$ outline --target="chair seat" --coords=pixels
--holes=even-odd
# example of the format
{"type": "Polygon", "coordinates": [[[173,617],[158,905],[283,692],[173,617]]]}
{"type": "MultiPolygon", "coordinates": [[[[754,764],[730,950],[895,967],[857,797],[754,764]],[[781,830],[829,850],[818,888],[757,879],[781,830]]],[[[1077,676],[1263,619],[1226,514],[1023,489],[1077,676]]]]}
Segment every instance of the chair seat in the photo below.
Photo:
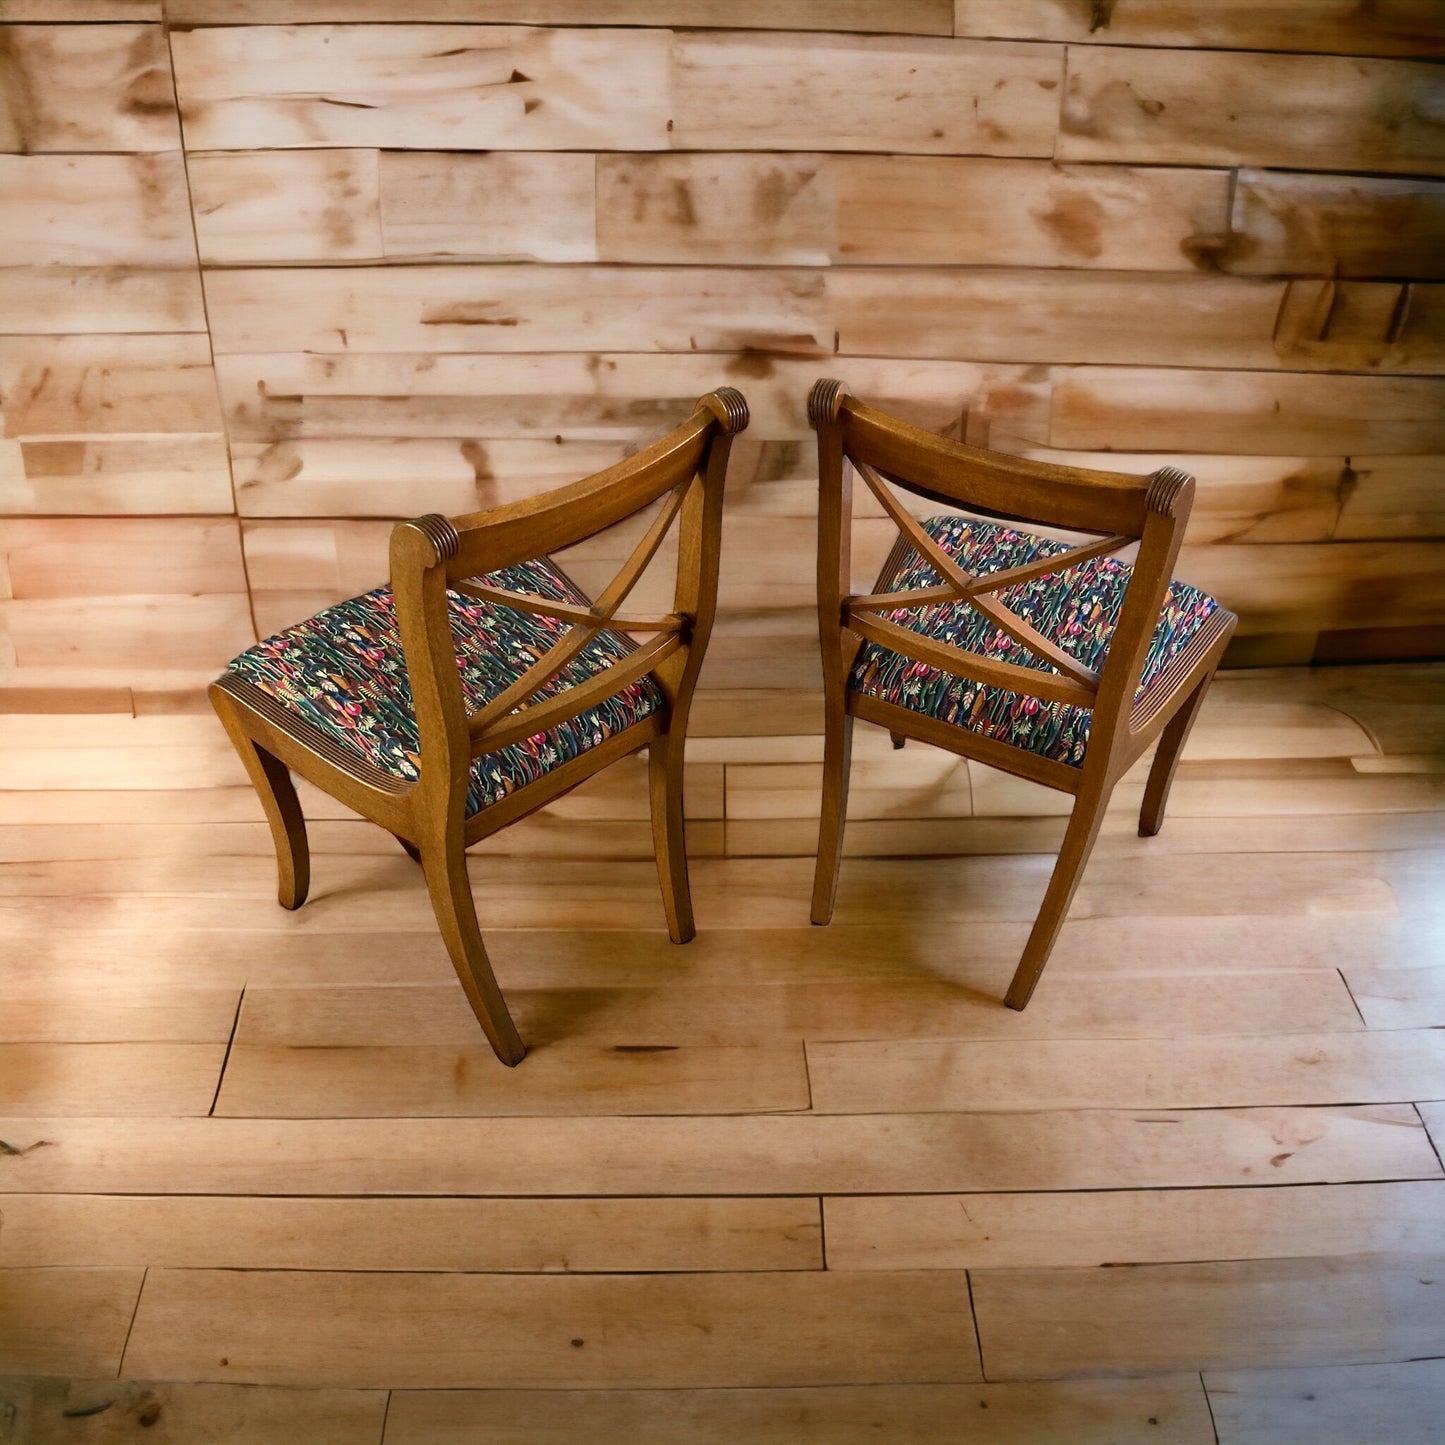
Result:
{"type": "MultiPolygon", "coordinates": [[[[1073,766],[1083,764],[1092,714],[1088,708],[1031,697],[938,670],[869,641],[859,651],[848,682],[852,691],[906,708],[1073,766]]],[[[1099,670],[1118,620],[1132,568],[1107,555],[1006,588],[993,595],[1084,666],[1099,670]]],[[[993,523],[948,514],[921,523],[928,533],[966,572],[985,575],[1071,550],[1069,544],[993,523]]],[[[930,638],[1004,662],[1051,672],[1048,664],[963,601],[881,614],[889,621],[930,638]]],[[[1149,650],[1136,702],[1202,632],[1220,605],[1203,591],[1178,581],[1172,582],[1149,650]]],[[[877,583],[877,591],[902,591],[937,585],[941,580],[913,548],[900,543],[877,583]]]]}
{"type": "MultiPolygon", "coordinates": [[[[418,777],[419,737],[391,590],[382,587],[327,609],[241,653],[228,669],[295,713],[298,719],[384,772],[406,780],[418,777]]],[[[650,674],[623,688],[597,706],[553,728],[473,761],[467,800],[468,815],[476,813],[664,707],[666,700],[650,674]]],[[[506,688],[569,630],[568,623],[449,592],[448,599],[463,693],[468,710],[475,711],[506,688]]],[[[476,580],[495,588],[538,595],[581,607],[591,602],[548,558],[513,566],[476,580]]],[[[536,696],[544,699],[582,682],[634,650],[635,643],[622,633],[603,629],[536,696]]]]}

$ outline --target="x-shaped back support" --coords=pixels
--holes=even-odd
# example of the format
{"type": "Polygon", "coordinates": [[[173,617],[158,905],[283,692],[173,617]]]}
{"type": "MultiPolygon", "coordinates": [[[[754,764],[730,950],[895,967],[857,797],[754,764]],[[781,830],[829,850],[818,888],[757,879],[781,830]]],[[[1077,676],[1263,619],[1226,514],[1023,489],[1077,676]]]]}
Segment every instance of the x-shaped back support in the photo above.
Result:
{"type": "Polygon", "coordinates": [[[1138,538],[1120,534],[1104,536],[1064,552],[984,575],[971,574],[947,554],[900,502],[881,473],[868,464],[850,457],[852,464],[904,537],[944,582],[940,585],[919,589],[849,596],[843,599],[843,624],[853,633],[943,671],[1051,701],[1092,708],[1097,699],[1099,674],[1076,660],[993,594],[1007,588],[1122,549],[1138,538]],[[1052,673],[1004,662],[927,637],[871,614],[947,602],[964,602],[1056,670],[1052,673]]]}

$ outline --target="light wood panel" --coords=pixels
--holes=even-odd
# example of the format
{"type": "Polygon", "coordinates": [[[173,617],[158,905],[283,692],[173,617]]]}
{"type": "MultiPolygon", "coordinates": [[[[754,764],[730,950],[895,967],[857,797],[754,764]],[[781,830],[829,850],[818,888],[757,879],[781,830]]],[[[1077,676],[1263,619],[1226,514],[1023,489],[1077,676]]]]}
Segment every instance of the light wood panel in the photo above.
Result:
{"type": "Polygon", "coordinates": [[[0,1038],[7,1042],[123,1043],[146,1042],[227,1042],[241,998],[238,988],[205,986],[152,988],[141,986],[100,989],[57,982],[39,987],[8,983],[6,1008],[0,1022],[0,1038]]]}
{"type": "Polygon", "coordinates": [[[1127,1445],[1148,1441],[1172,1445],[1210,1445],[1213,1440],[1204,1394],[1194,1376],[1168,1376],[1139,1381],[841,1387],[696,1391],[398,1391],[392,1395],[387,1427],[387,1445],[460,1445],[481,1440],[508,1445],[581,1438],[666,1445],[682,1436],[698,1445],[728,1445],[739,1440],[770,1445],[857,1445],[890,1437],[928,1445],[971,1445],[1011,1438],[1044,1445],[1127,1445]]]}
{"type": "Polygon", "coordinates": [[[1339,1445],[1376,1436],[1408,1445],[1429,1445],[1445,1412],[1445,1362],[1432,1359],[1399,1364],[1341,1366],[1284,1370],[1211,1371],[1203,1377],[1221,1445],[1277,1445],[1339,1445]]]}
{"type": "Polygon", "coordinates": [[[292,1048],[237,1042],[232,1048],[215,1110],[218,1116],[300,1117],[575,1114],[579,1109],[577,1087],[585,1088],[586,1111],[609,1115],[704,1113],[719,1107],[738,1113],[803,1109],[808,1106],[808,1082],[799,1046],[708,1047],[619,1043],[603,1047],[569,1043],[538,1051],[534,1069],[503,1075],[488,1063],[488,1045],[292,1048]]]}
{"type": "Polygon", "coordinates": [[[206,330],[199,273],[194,270],[154,270],[123,267],[44,266],[4,266],[0,274],[0,326],[19,334],[198,332],[206,330]]]}
{"type": "Polygon", "coordinates": [[[278,1439],[303,1439],[307,1445],[378,1445],[387,1402],[385,1390],[277,1390],[233,1384],[185,1384],[114,1380],[14,1379],[0,1382],[0,1393],[14,1412],[14,1430],[29,1445],[61,1445],[77,1439],[111,1445],[142,1439],[155,1445],[180,1445],[203,1438],[210,1445],[270,1445],[278,1439]]]}
{"type": "Polygon", "coordinates": [[[224,1042],[213,1044],[128,1042],[122,1043],[0,1043],[0,1108],[14,1115],[43,1115],[76,1109],[92,1099],[99,1110],[119,1115],[207,1114],[219,1080],[225,1053],[224,1042]]]}
{"type": "Polygon", "coordinates": [[[185,1268],[561,1273],[750,1271],[822,1269],[820,1210],[816,1199],[349,1200],[13,1195],[5,1198],[0,1263],[33,1267],[157,1266],[185,1268]]]}
{"type": "Polygon", "coordinates": [[[1298,1364],[1359,1364],[1408,1360],[1429,1353],[1445,1325],[1445,1309],[1438,1286],[1439,1253],[1419,1257],[1375,1256],[1142,1266],[1132,1269],[976,1271],[970,1275],[986,1374],[1002,1379],[1148,1370],[1265,1368],[1298,1364]]]}
{"type": "MultiPolygon", "coordinates": [[[[728,28],[828,29],[947,35],[953,33],[952,0],[831,0],[825,13],[819,11],[816,0],[609,0],[604,23],[616,25],[684,25],[728,28]]],[[[414,20],[433,22],[464,20],[536,25],[599,23],[597,7],[588,0],[167,0],[167,16],[176,23],[215,24],[414,20]]],[[[73,5],[87,0],[64,0],[73,5]]]]}
{"type": "Polygon", "coordinates": [[[1431,278],[1445,273],[1440,244],[1445,235],[1445,185],[1420,178],[1390,179],[1355,176],[1328,176],[1243,169],[1237,173],[1225,245],[1209,254],[1220,267],[1236,274],[1277,274],[1431,278]]]}
{"type": "MultiPolygon", "coordinates": [[[[6,25],[4,40],[8,84],[0,121],[0,150],[20,153],[108,151],[125,152],[177,150],[180,142],[165,34],[159,25],[70,24],[66,25],[6,25]]],[[[83,19],[112,17],[46,14],[28,18],[83,19]]],[[[7,7],[5,20],[23,18],[7,7]]]]}
{"type": "Polygon", "coordinates": [[[330,1383],[355,1387],[556,1386],[710,1386],[971,1380],[980,1378],[966,1280],[963,1274],[844,1275],[821,1272],[666,1276],[527,1276],[254,1272],[149,1270],[122,1368],[141,1377],[216,1377],[264,1383],[330,1383]]]}
{"type": "Polygon", "coordinates": [[[1149,1188],[1441,1178],[1442,1170],[1417,1110],[1407,1104],[1326,1108],[845,1116],[266,1121],[216,1118],[5,1118],[0,1133],[15,1153],[0,1152],[0,1191],[28,1193],[149,1193],[163,1168],[172,1194],[590,1195],[601,1196],[983,1192],[1038,1189],[1149,1188]]]}
{"type": "Polygon", "coordinates": [[[113,1374],[118,1370],[144,1272],[137,1269],[0,1269],[0,1372],[7,1374],[113,1374]]]}
{"type": "Polygon", "coordinates": [[[293,1390],[249,1386],[45,1378],[0,1381],[0,1395],[14,1411],[14,1429],[30,1445],[62,1445],[81,1438],[99,1445],[118,1445],[141,1438],[153,1445],[181,1445],[202,1439],[210,1445],[272,1445],[277,1439],[292,1438],[314,1445],[378,1445],[388,1399],[385,1391],[293,1390]]]}
{"type": "Polygon", "coordinates": [[[1059,1194],[1046,1196],[986,1195],[881,1196],[824,1200],[829,1269],[968,1269],[1132,1265],[1191,1261],[1202,1258],[1253,1259],[1430,1253],[1445,1246],[1445,1183],[1434,1181],[1402,1184],[1059,1194]]]}
{"type": "Polygon", "coordinates": [[[1348,153],[1355,168],[1370,171],[1439,174],[1445,169],[1445,142],[1432,115],[1432,94],[1438,77],[1433,66],[1423,62],[1322,55],[1250,55],[1202,49],[1178,50],[1092,45],[1071,49],[1057,154],[1060,159],[1184,164],[1265,165],[1305,170],[1328,170],[1338,156],[1348,153]]]}
{"type": "Polygon", "coordinates": [[[1256,0],[1215,0],[1206,8],[1183,7],[1174,0],[1114,0],[1103,10],[1087,0],[955,0],[955,32],[960,35],[997,35],[1107,44],[1194,46],[1244,49],[1320,51],[1359,55],[1440,55],[1445,46],[1433,0],[1385,0],[1364,10],[1346,0],[1297,0],[1261,4],[1256,0]]]}
{"type": "Polygon", "coordinates": [[[871,1043],[808,1043],[808,1060],[815,1109],[848,1113],[897,1110],[904,1099],[918,1109],[1006,1108],[1187,1107],[1205,1097],[1237,1105],[1287,1102],[1301,1104],[1422,1098],[1437,1091],[1445,1063],[1445,1036],[1433,1028],[1348,1034],[1226,1038],[1189,1044],[1142,1041],[977,1043],[894,1041],[871,1043]]]}
{"type": "Polygon", "coordinates": [[[229,514],[235,505],[224,443],[219,436],[174,434],[138,438],[105,436],[54,441],[21,441],[11,453],[0,453],[0,513],[15,515],[153,515],[159,513],[229,514]]]}

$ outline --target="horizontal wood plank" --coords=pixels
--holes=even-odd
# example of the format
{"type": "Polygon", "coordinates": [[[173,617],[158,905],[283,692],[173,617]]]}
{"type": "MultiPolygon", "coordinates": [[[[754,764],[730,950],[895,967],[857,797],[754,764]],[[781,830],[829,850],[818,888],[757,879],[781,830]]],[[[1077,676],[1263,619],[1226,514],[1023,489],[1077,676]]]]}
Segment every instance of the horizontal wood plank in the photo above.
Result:
{"type": "Polygon", "coordinates": [[[0,1270],[0,1373],[7,1375],[48,1374],[115,1374],[118,1370],[144,1273],[141,1269],[7,1269],[0,1270]]]}
{"type": "Polygon", "coordinates": [[[456,1195],[717,1195],[975,1192],[1280,1184],[1441,1178],[1442,1168],[1416,1110],[1407,1104],[1329,1108],[853,1116],[256,1121],[219,1118],[8,1118],[0,1122],[0,1191],[8,1193],[150,1193],[161,1169],[173,1194],[456,1195]]]}
{"type": "Polygon", "coordinates": [[[202,332],[205,324],[199,273],[193,269],[152,269],[118,266],[45,265],[0,267],[0,326],[9,333],[37,335],[50,334],[202,332]]]}
{"type": "Polygon", "coordinates": [[[415,1388],[478,1385],[577,1387],[769,1385],[790,1382],[968,1380],[980,1377],[966,1279],[962,1274],[838,1275],[817,1271],[719,1275],[569,1276],[201,1271],[150,1270],[124,1359],[125,1371],[147,1377],[226,1377],[237,1381],[415,1388]]]}
{"type": "Polygon", "coordinates": [[[1213,1445],[1204,1393],[1193,1375],[1134,1381],[956,1385],[891,1385],[697,1391],[621,1390],[393,1392],[387,1421],[388,1445],[457,1445],[480,1438],[497,1445],[532,1445],[544,1431],[559,1439],[586,1438],[664,1445],[682,1435],[697,1445],[726,1445],[745,1439],[752,1445],[854,1445],[889,1437],[925,1445],[976,1445],[1011,1438],[1042,1445],[1213,1445]]]}
{"type": "Polygon", "coordinates": [[[116,1043],[0,1043],[0,1108],[16,1115],[42,1115],[91,1107],[117,1115],[177,1114],[205,1115],[211,1107],[225,1054],[225,1041],[214,1044],[134,1042],[116,1043]]]}
{"type": "Polygon", "coordinates": [[[1001,1195],[864,1196],[824,1200],[829,1269],[969,1269],[1133,1265],[1219,1259],[1427,1253],[1445,1246],[1445,1183],[1433,1182],[1313,1186],[1190,1191],[1079,1193],[1031,1196],[1001,1195]]]}
{"type": "Polygon", "coordinates": [[[1322,55],[1251,54],[1205,49],[1174,50],[1091,45],[1071,49],[1057,154],[1060,159],[1198,165],[1273,166],[1304,170],[1332,169],[1433,174],[1445,173],[1445,139],[1432,116],[1430,94],[1437,80],[1429,62],[1322,55]],[[1320,95],[1332,97],[1328,108],[1318,106],[1320,95]]]}
{"type": "Polygon", "coordinates": [[[1270,1105],[1425,1099],[1438,1093],[1445,1063],[1445,1034],[1431,1028],[1346,1034],[1160,1041],[968,1043],[906,1041],[809,1043],[807,1052],[815,1109],[847,1113],[898,1110],[905,1100],[915,1109],[1044,1108],[1190,1107],[1204,1102],[1270,1105]]]}
{"type": "Polygon", "coordinates": [[[1253,0],[1214,0],[1206,7],[1183,9],[1172,0],[1116,0],[1103,12],[1086,0],[955,0],[956,35],[1003,36],[1105,44],[1220,48],[1237,50],[1316,51],[1353,55],[1440,55],[1445,48],[1432,0],[1386,0],[1363,10],[1346,0],[1293,0],[1286,6],[1262,5],[1253,0]]]}
{"type": "Polygon", "coordinates": [[[751,1271],[821,1269],[820,1208],[816,1199],[580,1199],[530,1200],[402,1199],[352,1200],[72,1196],[7,1196],[0,1263],[33,1267],[131,1266],[185,1268],[566,1273],[751,1271]]]}
{"type": "Polygon", "coordinates": [[[1204,1376],[1211,1411],[1222,1445],[1342,1445],[1376,1435],[1409,1445],[1428,1445],[1445,1411],[1445,1361],[1430,1359],[1397,1364],[1307,1367],[1285,1370],[1212,1371],[1204,1376]]]}
{"type": "MultiPolygon", "coordinates": [[[[165,33],[159,25],[67,24],[7,26],[4,36],[8,83],[6,108],[0,114],[0,151],[25,153],[106,151],[129,152],[179,150],[180,140],[165,33]]],[[[47,15],[30,18],[91,19],[89,15],[47,15]]],[[[7,6],[5,19],[24,19],[7,6]]]]}
{"type": "Polygon", "coordinates": [[[1143,1266],[1131,1269],[976,1271],[971,1276],[986,1373],[1003,1379],[1182,1369],[1230,1369],[1401,1361],[1430,1353],[1445,1326],[1445,1292],[1439,1288],[1439,1251],[1417,1257],[1373,1256],[1333,1259],[1293,1259],[1143,1266]]]}
{"type": "Polygon", "coordinates": [[[534,1051],[526,1071],[506,1071],[494,1061],[489,1046],[483,1041],[459,1046],[416,1045],[297,1048],[237,1043],[231,1049],[214,1112],[221,1116],[280,1117],[341,1117],[602,1114],[672,1114],[793,1110],[808,1107],[808,1088],[801,1049],[795,1044],[730,1047],[569,1043],[534,1051]]]}

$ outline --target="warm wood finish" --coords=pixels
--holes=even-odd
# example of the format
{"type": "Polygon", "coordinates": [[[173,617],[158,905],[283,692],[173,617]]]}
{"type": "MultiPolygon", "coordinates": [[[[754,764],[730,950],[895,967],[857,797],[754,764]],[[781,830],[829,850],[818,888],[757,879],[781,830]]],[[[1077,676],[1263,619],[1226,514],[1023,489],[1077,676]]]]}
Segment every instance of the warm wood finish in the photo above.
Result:
{"type": "Polygon", "coordinates": [[[1075,803],[1047,892],[1006,998],[1010,1008],[1024,1009],[1052,949],[1092,848],[1114,785],[1158,738],[1139,824],[1141,836],[1158,832],[1177,761],[1237,618],[1221,606],[1176,663],[1140,694],[1140,678],[1189,515],[1195,483],[1185,472],[1166,466],[1147,478],[1020,461],[938,438],[858,402],[838,380],[820,380],[809,396],[810,419],[818,433],[819,481],[818,615],[824,663],[825,755],[819,842],[811,914],[814,924],[830,922],[838,884],[855,716],[889,727],[896,747],[909,736],[1074,795],[1075,803]],[[1061,565],[1020,567],[979,579],[955,564],[897,499],[889,484],[946,506],[1101,535],[1067,553],[1077,561],[1114,552],[1138,538],[1138,556],[1101,674],[1083,667],[1015,614],[996,595],[998,589],[1061,565]],[[1092,711],[1088,752],[1077,769],[852,690],[847,675],[861,643],[871,641],[947,674],[1092,711]],[[909,595],[920,601],[966,603],[1048,665],[1041,673],[937,642],[871,615],[897,601],[882,589],[886,570],[869,595],[851,591],[851,541],[855,469],[908,545],[943,579],[939,587],[909,595]]]}
{"type": "MultiPolygon", "coordinates": [[[[397,527],[391,537],[391,579],[405,664],[420,735],[419,777],[411,784],[377,771],[244,680],[225,674],[209,693],[255,787],[275,839],[281,907],[295,910],[305,901],[310,880],[306,826],[289,773],[293,771],[395,835],[423,869],[436,917],[464,991],[498,1059],[515,1066],[526,1052],[499,991],[482,941],[465,862],[465,848],[561,795],[612,761],[647,746],[654,839],[669,934],[677,943],[694,935],[683,834],[683,754],[690,704],[711,630],[716,602],[723,491],[732,436],[747,427],[748,411],[740,392],[727,387],[701,399],[690,420],[625,463],[541,497],[449,521],[434,513],[397,527]],[[456,669],[447,589],[476,590],[468,580],[584,541],[660,500],[661,506],[640,542],[585,615],[565,607],[557,615],[572,625],[562,639],[480,710],[468,713],[456,669]],[[667,706],[470,817],[466,805],[471,761],[584,713],[645,673],[655,676],[667,706]],[[679,523],[674,606],[661,636],[634,648],[630,657],[542,702],[528,702],[600,630],[629,623],[618,610],[675,522],[679,523]]],[[[552,612],[540,598],[521,597],[524,610],[552,612]]],[[[468,1110],[464,1095],[453,1099],[449,1108],[468,1110]]],[[[451,1075],[458,1083],[466,1073],[460,1061],[451,1075]]],[[[352,1058],[365,1076],[369,1061],[352,1058]]]]}

